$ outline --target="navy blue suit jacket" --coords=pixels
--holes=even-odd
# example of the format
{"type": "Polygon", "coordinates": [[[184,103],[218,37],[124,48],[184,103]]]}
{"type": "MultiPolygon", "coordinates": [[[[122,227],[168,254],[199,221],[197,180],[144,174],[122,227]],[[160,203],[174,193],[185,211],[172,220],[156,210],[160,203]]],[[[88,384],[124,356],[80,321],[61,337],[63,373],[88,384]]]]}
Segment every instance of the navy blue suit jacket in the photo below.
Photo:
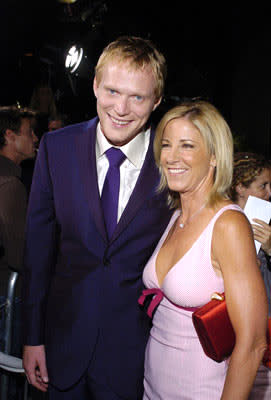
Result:
{"type": "Polygon", "coordinates": [[[144,352],[149,330],[149,322],[138,306],[137,301],[142,289],[142,272],[170,218],[171,213],[166,205],[165,194],[157,194],[156,190],[159,180],[159,174],[153,158],[153,132],[147,155],[135,188],[119,222],[111,240],[107,239],[97,180],[95,149],[97,118],[43,135],[35,168],[28,209],[24,280],[24,343],[30,345],[45,344],[50,382],[61,389],[68,388],[80,378],[90,363],[98,340],[99,344],[99,355],[104,361],[104,378],[115,392],[128,399],[141,399],[142,392],[144,352]]]}

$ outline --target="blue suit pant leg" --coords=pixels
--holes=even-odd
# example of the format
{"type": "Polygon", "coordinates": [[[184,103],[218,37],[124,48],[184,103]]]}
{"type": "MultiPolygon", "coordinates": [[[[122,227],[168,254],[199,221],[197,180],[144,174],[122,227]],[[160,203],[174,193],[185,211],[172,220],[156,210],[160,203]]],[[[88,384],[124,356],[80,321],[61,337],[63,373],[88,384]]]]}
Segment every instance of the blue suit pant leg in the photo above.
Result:
{"type": "Polygon", "coordinates": [[[54,387],[49,385],[48,391],[49,395],[49,400],[122,400],[124,399],[112,392],[111,388],[109,387],[99,379],[95,378],[97,371],[94,372],[93,367],[93,362],[86,372],[79,382],[72,387],[65,391],[61,391],[54,387]]]}
{"type": "Polygon", "coordinates": [[[61,391],[54,387],[49,384],[48,389],[48,399],[51,400],[87,400],[91,399],[86,381],[85,376],[84,376],[76,384],[67,390],[63,391],[61,391]]]}
{"type": "Polygon", "coordinates": [[[96,382],[88,377],[84,377],[73,387],[66,391],[60,391],[53,387],[49,386],[48,393],[48,399],[51,400],[123,400],[110,390],[110,388],[96,382]]]}
{"type": "Polygon", "coordinates": [[[103,351],[101,351],[103,348],[103,341],[101,336],[99,336],[94,353],[87,372],[87,382],[89,390],[91,395],[90,400],[127,400],[115,393],[106,381],[104,366],[108,362],[104,357],[103,351]]]}

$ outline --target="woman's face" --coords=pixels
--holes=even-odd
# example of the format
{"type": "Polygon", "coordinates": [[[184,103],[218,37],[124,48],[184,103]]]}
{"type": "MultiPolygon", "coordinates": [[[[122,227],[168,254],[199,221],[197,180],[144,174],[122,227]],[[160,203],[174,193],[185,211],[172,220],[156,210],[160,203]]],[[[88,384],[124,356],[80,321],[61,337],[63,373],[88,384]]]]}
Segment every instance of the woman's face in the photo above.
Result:
{"type": "Polygon", "coordinates": [[[166,178],[168,186],[171,190],[181,193],[179,194],[193,193],[199,190],[209,188],[213,181],[213,177],[215,162],[209,155],[207,151],[202,137],[199,131],[189,120],[182,118],[178,118],[170,121],[165,128],[162,139],[162,146],[160,158],[160,163],[166,178]]]}
{"type": "Polygon", "coordinates": [[[256,177],[249,187],[247,188],[241,184],[238,191],[239,197],[239,202],[243,203],[245,205],[249,195],[257,197],[261,199],[266,200],[268,201],[271,195],[271,185],[270,187],[271,179],[271,170],[267,169],[264,169],[261,173],[260,175],[256,176],[256,177]]]}

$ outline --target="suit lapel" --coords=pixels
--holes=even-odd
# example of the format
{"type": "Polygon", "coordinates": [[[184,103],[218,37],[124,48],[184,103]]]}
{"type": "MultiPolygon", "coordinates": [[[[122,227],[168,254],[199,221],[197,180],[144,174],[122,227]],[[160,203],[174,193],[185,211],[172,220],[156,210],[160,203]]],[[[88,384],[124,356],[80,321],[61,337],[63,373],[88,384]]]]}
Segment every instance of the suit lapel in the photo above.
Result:
{"type": "Polygon", "coordinates": [[[97,228],[106,243],[107,241],[107,236],[104,221],[99,192],[98,183],[96,161],[96,153],[95,149],[96,143],[96,130],[98,119],[90,120],[87,126],[87,131],[86,140],[83,140],[81,143],[79,156],[81,157],[82,177],[84,181],[84,186],[86,191],[86,195],[90,211],[97,228]]]}
{"type": "MultiPolygon", "coordinates": [[[[106,243],[108,242],[98,185],[96,158],[96,152],[95,148],[96,144],[96,129],[98,121],[98,117],[93,120],[89,121],[86,129],[87,133],[81,143],[78,153],[80,160],[82,171],[82,178],[84,181],[84,185],[86,192],[86,196],[88,200],[88,205],[97,228],[106,243]]],[[[148,150],[138,180],[131,196],[112,237],[110,241],[111,242],[115,240],[127,226],[137,213],[148,197],[154,192],[159,181],[159,173],[154,161],[153,148],[153,144],[154,132],[152,131],[148,150]]]]}
{"type": "Polygon", "coordinates": [[[114,233],[113,234],[111,241],[115,240],[119,235],[127,226],[134,217],[143,204],[150,195],[150,194],[154,192],[159,181],[159,173],[157,168],[155,164],[153,152],[153,144],[154,132],[152,132],[151,135],[149,147],[146,155],[144,163],[137,181],[136,185],[125,209],[122,215],[114,233]]]}

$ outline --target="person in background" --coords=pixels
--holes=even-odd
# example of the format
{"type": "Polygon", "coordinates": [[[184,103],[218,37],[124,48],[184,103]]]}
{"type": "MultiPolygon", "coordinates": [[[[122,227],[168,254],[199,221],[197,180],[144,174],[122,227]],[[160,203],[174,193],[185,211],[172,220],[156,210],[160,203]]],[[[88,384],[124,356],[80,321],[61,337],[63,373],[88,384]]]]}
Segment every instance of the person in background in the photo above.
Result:
{"type": "MultiPolygon", "coordinates": [[[[0,321],[0,340],[1,350],[8,349],[9,339],[11,344],[10,352],[18,357],[22,357],[22,334],[21,311],[21,287],[22,281],[21,276],[23,260],[23,251],[25,235],[25,227],[27,204],[27,191],[22,179],[22,165],[24,161],[34,158],[36,153],[37,138],[34,132],[36,114],[32,110],[13,106],[1,107],[0,108],[0,300],[1,306],[7,304],[9,309],[13,313],[12,324],[12,340],[9,335],[9,330],[6,324],[6,312],[7,307],[1,308],[0,321]],[[13,293],[15,298],[10,299],[10,289],[12,286],[15,290],[13,293]],[[18,279],[15,279],[12,272],[18,273],[18,279]]],[[[20,395],[20,381],[14,376],[10,377],[9,387],[7,388],[5,380],[1,381],[1,392],[0,397],[6,395],[10,398],[14,398],[20,395]]],[[[2,376],[2,368],[0,374],[2,376]]]]}
{"type": "MultiPolygon", "coordinates": [[[[267,303],[263,280],[259,271],[251,227],[241,208],[229,200],[227,193],[231,183],[233,164],[233,144],[231,132],[225,120],[215,107],[206,101],[195,100],[183,103],[167,112],[157,127],[154,145],[155,158],[161,174],[161,182],[160,189],[168,188],[170,205],[176,209],[152,256],[144,269],[143,282],[148,289],[154,289],[159,292],[161,301],[153,316],[153,324],[146,350],[145,361],[144,400],[156,400],[160,399],[173,400],[243,400],[247,399],[266,348],[267,303]],[[192,321],[192,312],[209,302],[214,292],[225,293],[228,313],[235,332],[236,342],[232,353],[228,360],[218,363],[207,357],[202,348],[192,321]]],[[[155,296],[152,301],[158,302],[155,296]]]]}
{"type": "Polygon", "coordinates": [[[48,123],[48,130],[49,132],[60,129],[67,125],[67,119],[65,115],[60,114],[57,114],[49,116],[48,123]]]}
{"type": "Polygon", "coordinates": [[[135,37],[122,37],[106,46],[97,63],[93,87],[97,102],[98,118],[44,134],[40,143],[31,190],[28,213],[24,280],[25,284],[24,309],[25,330],[24,335],[24,366],[30,383],[42,391],[48,391],[50,399],[142,400],[144,353],[149,331],[149,322],[141,312],[136,301],[142,289],[142,271],[172,213],[167,206],[165,193],[158,194],[159,173],[155,165],[153,153],[154,130],[150,126],[150,116],[160,103],[163,94],[166,71],[165,58],[149,40],[135,37]]]}
{"type": "Polygon", "coordinates": [[[52,88],[47,82],[41,81],[34,87],[29,104],[29,107],[35,111],[37,119],[36,131],[35,131],[37,135],[39,140],[40,140],[44,133],[48,131],[48,122],[49,116],[54,115],[58,112],[55,99],[55,95],[52,88]]]}
{"type": "MultiPolygon", "coordinates": [[[[234,156],[234,162],[233,179],[230,191],[230,196],[232,200],[242,208],[244,208],[246,204],[249,195],[254,196],[269,202],[271,194],[271,166],[270,161],[260,154],[248,152],[236,152],[234,156]]],[[[252,225],[254,239],[261,243],[261,247],[258,254],[260,269],[264,280],[268,301],[269,318],[271,315],[271,231],[271,226],[263,221],[256,219],[252,225]]],[[[254,385],[249,400],[269,400],[271,397],[271,371],[261,365],[258,371],[254,385]]]]}
{"type": "Polygon", "coordinates": [[[57,112],[56,104],[55,103],[54,94],[52,88],[45,82],[40,82],[34,89],[31,97],[29,107],[38,113],[40,113],[47,116],[51,115],[55,115],[57,112]]]}
{"type": "Polygon", "coordinates": [[[27,194],[26,189],[21,180],[21,169],[20,165],[24,160],[34,158],[36,154],[36,146],[38,140],[34,132],[33,127],[35,119],[35,113],[29,109],[19,109],[10,105],[9,107],[0,107],[0,244],[1,248],[0,255],[0,295],[5,295],[7,290],[7,284],[11,269],[20,273],[22,269],[23,257],[24,236],[27,202],[27,194]]]}

